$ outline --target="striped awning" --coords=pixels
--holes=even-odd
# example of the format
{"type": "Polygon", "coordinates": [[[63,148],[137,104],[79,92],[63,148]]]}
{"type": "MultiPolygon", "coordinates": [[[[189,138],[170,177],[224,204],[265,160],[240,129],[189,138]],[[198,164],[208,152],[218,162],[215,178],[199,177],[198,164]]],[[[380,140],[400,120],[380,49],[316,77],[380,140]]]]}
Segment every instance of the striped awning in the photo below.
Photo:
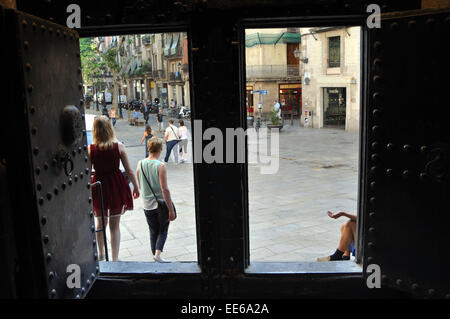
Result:
{"type": "Polygon", "coordinates": [[[171,47],[170,52],[171,55],[175,55],[176,53],[176,49],[180,36],[180,35],[178,32],[174,37],[173,42],[171,47]]]}
{"type": "Polygon", "coordinates": [[[169,52],[171,47],[172,41],[172,37],[171,33],[168,37],[168,40],[164,49],[164,55],[168,55],[171,53],[169,52]]]}
{"type": "Polygon", "coordinates": [[[297,33],[284,32],[278,33],[261,33],[258,32],[254,33],[245,35],[245,43],[246,47],[252,47],[256,45],[270,44],[276,45],[278,43],[301,43],[301,35],[297,33]]]}

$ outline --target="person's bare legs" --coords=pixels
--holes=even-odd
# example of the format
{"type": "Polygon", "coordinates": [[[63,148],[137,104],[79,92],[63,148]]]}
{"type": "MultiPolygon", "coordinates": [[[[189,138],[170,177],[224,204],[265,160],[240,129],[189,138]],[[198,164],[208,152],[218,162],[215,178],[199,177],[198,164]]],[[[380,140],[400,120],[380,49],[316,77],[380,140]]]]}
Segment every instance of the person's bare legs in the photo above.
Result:
{"type": "Polygon", "coordinates": [[[120,246],[120,236],[121,238],[120,229],[120,219],[121,215],[110,216],[110,221],[109,225],[110,231],[110,237],[111,247],[112,261],[117,261],[118,259],[119,252],[120,246]]]}
{"type": "Polygon", "coordinates": [[[322,262],[328,261],[343,260],[342,256],[350,257],[350,246],[352,242],[355,244],[356,232],[356,222],[349,219],[346,223],[341,226],[341,236],[338,247],[336,251],[333,255],[317,258],[317,261],[322,262]]]}
{"type": "MultiPolygon", "coordinates": [[[[341,240],[343,236],[343,235],[346,230],[346,224],[343,224],[340,229],[341,233],[341,240]]],[[[346,251],[345,249],[343,256],[349,257],[350,255],[350,251],[348,248],[346,251]]],[[[338,245],[338,249],[340,249],[339,247],[338,245]]]]}
{"type": "MultiPolygon", "coordinates": [[[[98,231],[97,233],[96,231],[96,236],[98,251],[99,256],[99,260],[103,260],[105,255],[104,248],[104,240],[103,231],[98,231]]],[[[96,230],[98,230],[102,229],[103,225],[102,224],[102,219],[101,217],[97,217],[95,218],[96,226],[96,230]]],[[[108,224],[108,217],[104,217],[105,227],[104,229],[106,229],[108,224]]]]}
{"type": "Polygon", "coordinates": [[[348,256],[351,243],[354,242],[356,231],[356,222],[354,221],[348,220],[343,226],[343,228],[341,228],[341,238],[338,247],[339,250],[345,252],[344,255],[348,252],[348,256]]]}

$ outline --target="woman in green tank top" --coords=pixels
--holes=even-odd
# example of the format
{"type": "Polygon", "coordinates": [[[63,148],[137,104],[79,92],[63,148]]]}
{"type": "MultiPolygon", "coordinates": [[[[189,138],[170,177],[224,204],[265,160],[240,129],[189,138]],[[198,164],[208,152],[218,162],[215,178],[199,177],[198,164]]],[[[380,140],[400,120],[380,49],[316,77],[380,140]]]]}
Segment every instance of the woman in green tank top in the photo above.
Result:
{"type": "Polygon", "coordinates": [[[138,162],[136,174],[138,178],[138,182],[140,187],[144,210],[149,228],[150,234],[150,243],[154,261],[159,262],[165,262],[160,256],[167,238],[169,222],[175,219],[175,215],[169,189],[167,183],[167,175],[164,163],[158,160],[162,150],[162,139],[153,136],[148,142],[149,156],[138,162]],[[163,197],[169,209],[169,219],[166,221],[159,221],[157,209],[157,202],[151,189],[155,192],[156,196],[161,200],[163,197]],[[148,186],[148,181],[152,185],[148,186]]]}

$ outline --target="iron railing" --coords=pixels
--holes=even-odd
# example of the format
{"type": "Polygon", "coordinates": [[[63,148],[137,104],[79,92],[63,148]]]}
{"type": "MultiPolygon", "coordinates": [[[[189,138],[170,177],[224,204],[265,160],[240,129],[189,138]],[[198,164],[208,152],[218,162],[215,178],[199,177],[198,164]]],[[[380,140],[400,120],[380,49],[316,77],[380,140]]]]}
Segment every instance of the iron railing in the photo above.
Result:
{"type": "Polygon", "coordinates": [[[329,68],[340,67],[340,59],[327,59],[328,66],[329,68]]]}
{"type": "Polygon", "coordinates": [[[182,81],[182,77],[180,72],[171,72],[167,75],[169,75],[169,81],[182,81]]]}
{"type": "Polygon", "coordinates": [[[104,247],[105,253],[105,257],[106,261],[109,261],[106,232],[105,221],[104,211],[103,200],[102,186],[100,181],[98,181],[90,185],[93,189],[93,187],[98,187],[99,189],[99,198],[101,213],[101,219],[102,227],[98,229],[95,230],[96,233],[101,232],[103,232],[104,247]]]}
{"type": "Polygon", "coordinates": [[[165,79],[166,77],[166,75],[165,70],[153,70],[152,75],[154,79],[165,79]]]}
{"type": "Polygon", "coordinates": [[[246,75],[247,79],[279,79],[277,78],[284,79],[293,79],[291,78],[300,79],[301,78],[300,73],[299,65],[247,65],[246,68],[246,75]]]}
{"type": "Polygon", "coordinates": [[[142,43],[145,45],[149,45],[152,44],[152,40],[150,35],[146,35],[141,38],[142,39],[142,43]]]}

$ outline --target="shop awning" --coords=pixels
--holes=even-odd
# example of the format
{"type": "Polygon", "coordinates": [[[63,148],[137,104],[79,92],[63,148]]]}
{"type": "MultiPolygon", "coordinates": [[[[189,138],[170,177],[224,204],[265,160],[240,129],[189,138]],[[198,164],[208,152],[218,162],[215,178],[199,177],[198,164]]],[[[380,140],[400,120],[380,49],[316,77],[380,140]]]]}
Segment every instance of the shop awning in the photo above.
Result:
{"type": "Polygon", "coordinates": [[[257,33],[247,34],[245,38],[245,43],[246,47],[252,47],[256,45],[260,45],[265,44],[265,45],[270,44],[276,45],[278,43],[301,43],[301,35],[297,33],[284,32],[271,34],[269,33],[263,33],[255,32],[257,33]]]}
{"type": "Polygon", "coordinates": [[[168,40],[164,49],[164,55],[169,55],[170,48],[172,43],[172,35],[169,35],[168,38],[168,40]]]}
{"type": "Polygon", "coordinates": [[[176,53],[176,49],[180,36],[180,35],[178,32],[174,37],[170,52],[171,55],[175,55],[176,53]]]}

